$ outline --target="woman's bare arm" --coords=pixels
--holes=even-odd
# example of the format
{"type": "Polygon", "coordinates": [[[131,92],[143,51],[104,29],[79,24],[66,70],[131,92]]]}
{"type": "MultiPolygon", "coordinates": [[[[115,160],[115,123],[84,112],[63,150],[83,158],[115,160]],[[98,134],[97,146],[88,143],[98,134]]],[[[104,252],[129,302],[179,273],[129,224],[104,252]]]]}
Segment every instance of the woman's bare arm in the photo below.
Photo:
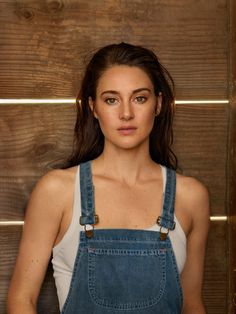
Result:
{"type": "Polygon", "coordinates": [[[184,202],[191,216],[191,229],[187,238],[187,258],[185,266],[181,276],[181,280],[183,289],[184,301],[183,314],[206,314],[202,298],[202,287],[204,267],[205,250],[209,226],[209,198],[207,189],[199,182],[192,178],[187,178],[186,181],[187,190],[185,192],[184,202]]]}
{"type": "Polygon", "coordinates": [[[36,305],[41,286],[46,272],[53,245],[60,229],[60,226],[63,215],[65,203],[65,195],[64,190],[66,187],[64,170],[54,170],[42,178],[38,183],[33,191],[27,208],[23,230],[22,238],[20,244],[18,256],[9,289],[7,306],[9,314],[27,314],[36,313],[36,305]]]}

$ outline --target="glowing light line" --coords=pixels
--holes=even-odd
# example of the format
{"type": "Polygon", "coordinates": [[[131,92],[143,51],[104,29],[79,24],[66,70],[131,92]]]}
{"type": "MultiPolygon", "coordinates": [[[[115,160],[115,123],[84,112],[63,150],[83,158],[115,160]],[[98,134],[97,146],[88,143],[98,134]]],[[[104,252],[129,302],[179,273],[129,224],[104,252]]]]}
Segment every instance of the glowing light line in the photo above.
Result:
{"type": "MultiPolygon", "coordinates": [[[[0,227],[3,226],[9,226],[24,225],[24,221],[0,221],[0,227]]],[[[211,216],[210,219],[212,221],[227,221],[228,219],[228,217],[226,216],[211,216]]]]}
{"type": "Polygon", "coordinates": [[[75,103],[75,99],[71,98],[66,98],[64,99],[0,99],[0,104],[73,104],[75,103]]]}
{"type": "MultiPolygon", "coordinates": [[[[22,99],[18,98],[20,99],[0,99],[0,104],[26,104],[24,105],[31,104],[75,104],[75,99],[73,98],[67,98],[47,99],[22,99]]],[[[224,99],[226,100],[176,100],[175,103],[178,104],[225,104],[229,103],[229,100],[224,99]]]]}

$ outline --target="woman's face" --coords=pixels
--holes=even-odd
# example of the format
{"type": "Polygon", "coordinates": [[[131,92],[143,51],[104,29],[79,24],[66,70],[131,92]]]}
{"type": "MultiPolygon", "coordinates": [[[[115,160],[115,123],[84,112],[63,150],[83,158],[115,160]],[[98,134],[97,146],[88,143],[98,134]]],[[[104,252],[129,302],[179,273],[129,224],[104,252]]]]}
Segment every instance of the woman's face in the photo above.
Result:
{"type": "Polygon", "coordinates": [[[149,142],[149,136],[152,129],[156,112],[158,113],[161,108],[161,96],[156,96],[154,92],[154,88],[152,83],[147,74],[141,68],[122,65],[115,65],[105,71],[99,79],[96,94],[96,100],[93,102],[90,97],[89,101],[91,109],[94,111],[94,116],[98,119],[100,126],[105,138],[105,145],[113,145],[120,148],[129,149],[137,147],[145,143],[149,142]]]}

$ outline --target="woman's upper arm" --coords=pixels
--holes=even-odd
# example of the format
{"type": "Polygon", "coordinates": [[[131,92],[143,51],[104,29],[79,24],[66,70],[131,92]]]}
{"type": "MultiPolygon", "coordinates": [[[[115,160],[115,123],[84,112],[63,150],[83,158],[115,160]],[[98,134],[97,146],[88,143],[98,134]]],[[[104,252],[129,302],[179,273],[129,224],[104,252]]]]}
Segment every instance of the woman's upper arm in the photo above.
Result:
{"type": "Polygon", "coordinates": [[[32,193],[27,207],[24,226],[17,259],[9,290],[9,303],[15,301],[30,302],[35,305],[39,293],[42,282],[44,278],[48,263],[50,258],[53,245],[59,230],[63,212],[63,203],[61,189],[63,186],[61,182],[61,170],[55,170],[42,178],[38,183],[32,193]]]}
{"type": "Polygon", "coordinates": [[[209,197],[207,189],[202,184],[193,178],[191,184],[192,185],[186,198],[186,203],[191,216],[191,221],[192,223],[191,230],[187,238],[187,260],[183,271],[181,275],[181,279],[184,296],[184,313],[199,314],[205,313],[205,311],[202,300],[202,287],[204,268],[205,250],[209,226],[209,197]]]}

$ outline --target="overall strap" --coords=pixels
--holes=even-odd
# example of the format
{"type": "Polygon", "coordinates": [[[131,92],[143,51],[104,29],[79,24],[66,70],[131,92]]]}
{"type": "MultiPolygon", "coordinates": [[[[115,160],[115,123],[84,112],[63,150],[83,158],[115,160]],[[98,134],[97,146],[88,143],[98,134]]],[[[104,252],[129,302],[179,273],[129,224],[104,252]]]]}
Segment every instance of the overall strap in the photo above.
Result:
{"type": "Polygon", "coordinates": [[[167,229],[167,233],[161,233],[164,241],[166,237],[162,234],[167,235],[169,230],[175,230],[174,213],[175,200],[176,186],[176,173],[173,169],[166,168],[166,180],[165,195],[164,199],[162,215],[158,217],[157,222],[158,225],[166,229],[167,229]]]}
{"type": "Polygon", "coordinates": [[[82,214],[80,218],[80,224],[85,226],[86,228],[86,225],[93,225],[97,223],[98,221],[98,217],[95,213],[94,200],[94,189],[92,181],[91,164],[90,160],[89,162],[81,163],[80,166],[80,183],[81,205],[81,212],[82,214]]]}

